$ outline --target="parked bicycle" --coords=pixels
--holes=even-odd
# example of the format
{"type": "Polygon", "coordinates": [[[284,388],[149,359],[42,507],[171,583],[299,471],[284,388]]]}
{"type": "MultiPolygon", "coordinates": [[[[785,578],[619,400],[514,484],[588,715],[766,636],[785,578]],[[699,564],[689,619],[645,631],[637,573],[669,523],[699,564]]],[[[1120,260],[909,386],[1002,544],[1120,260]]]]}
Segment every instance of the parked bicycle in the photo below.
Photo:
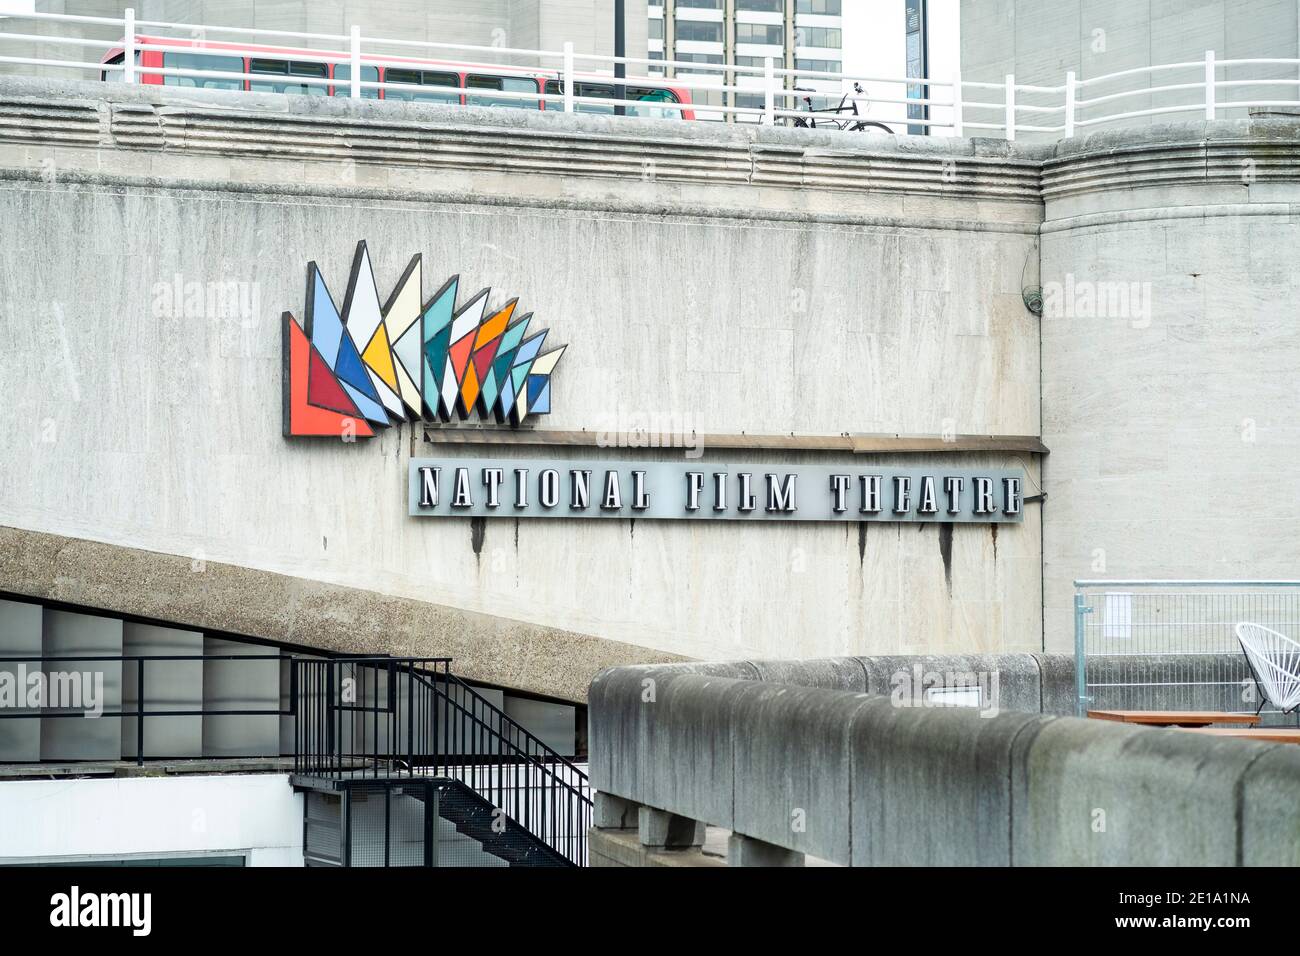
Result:
{"type": "MultiPolygon", "coordinates": [[[[858,100],[846,92],[842,97],[838,106],[831,108],[814,109],[811,95],[802,96],[808,117],[794,117],[794,127],[799,128],[831,128],[850,131],[880,131],[891,134],[893,130],[888,126],[880,122],[855,118],[859,116],[858,100]],[[818,119],[819,115],[827,118],[818,119]]],[[[865,92],[860,83],[855,82],[853,91],[856,96],[860,96],[865,92]]],[[[816,91],[809,88],[795,87],[796,91],[808,94],[816,91]]]]}

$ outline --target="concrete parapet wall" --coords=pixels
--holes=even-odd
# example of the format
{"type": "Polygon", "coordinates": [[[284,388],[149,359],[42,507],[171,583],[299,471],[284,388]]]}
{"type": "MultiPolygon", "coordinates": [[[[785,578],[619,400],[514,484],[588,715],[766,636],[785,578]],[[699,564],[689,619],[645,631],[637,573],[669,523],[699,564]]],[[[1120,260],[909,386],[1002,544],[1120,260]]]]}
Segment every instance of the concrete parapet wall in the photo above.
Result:
{"type": "Polygon", "coordinates": [[[1067,654],[887,655],[790,660],[746,660],[723,662],[688,662],[646,665],[619,669],[654,682],[673,675],[690,674],[789,684],[801,687],[861,692],[903,700],[912,705],[926,703],[928,688],[981,690],[980,708],[1066,715],[1074,713],[1076,695],[1073,657],[1067,654]]]}
{"type": "MultiPolygon", "coordinates": [[[[979,691],[977,708],[984,711],[1008,711],[1074,716],[1078,694],[1073,654],[1007,654],[885,655],[794,660],[753,660],[651,664],[633,668],[646,679],[684,673],[791,684],[803,687],[863,692],[890,697],[904,706],[974,705],[979,691]]],[[[1245,656],[1226,652],[1219,654],[1136,654],[1089,658],[1090,709],[1205,710],[1233,712],[1254,710],[1259,701],[1245,656]]],[[[1271,710],[1263,715],[1266,725],[1285,722],[1271,710]]]]}
{"type": "MultiPolygon", "coordinates": [[[[1300,787],[1300,753],[1288,745],[1206,737],[1178,729],[1154,729],[1030,713],[1005,712],[982,718],[974,708],[901,707],[877,694],[741,679],[673,667],[618,668],[600,673],[590,687],[591,782],[602,793],[720,827],[780,847],[846,865],[1240,865],[1300,863],[1300,804],[1287,797],[1300,787]]],[[[815,678],[828,672],[824,662],[807,670],[815,678]]]]}

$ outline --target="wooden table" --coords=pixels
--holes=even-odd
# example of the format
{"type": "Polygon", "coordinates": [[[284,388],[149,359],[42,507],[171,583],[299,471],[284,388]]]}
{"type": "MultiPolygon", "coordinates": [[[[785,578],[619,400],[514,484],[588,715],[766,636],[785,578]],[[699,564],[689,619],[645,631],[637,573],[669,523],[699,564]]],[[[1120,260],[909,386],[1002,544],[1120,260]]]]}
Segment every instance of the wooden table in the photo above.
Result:
{"type": "Polygon", "coordinates": [[[1272,742],[1300,744],[1300,728],[1266,727],[1185,727],[1186,731],[1202,734],[1272,742]]]}
{"type": "Polygon", "coordinates": [[[1122,710],[1091,710],[1086,713],[1089,718],[1155,726],[1203,727],[1213,724],[1257,725],[1260,720],[1258,714],[1241,714],[1207,711],[1144,711],[1122,710]]]}

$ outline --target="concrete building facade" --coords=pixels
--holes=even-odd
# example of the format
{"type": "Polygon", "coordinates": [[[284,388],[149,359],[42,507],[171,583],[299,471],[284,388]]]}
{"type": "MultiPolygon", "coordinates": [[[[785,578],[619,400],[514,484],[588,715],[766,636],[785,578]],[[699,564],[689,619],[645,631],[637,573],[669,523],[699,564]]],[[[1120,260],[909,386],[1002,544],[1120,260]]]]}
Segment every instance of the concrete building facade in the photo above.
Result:
{"type": "MultiPolygon", "coordinates": [[[[0,463],[0,660],[56,664],[100,657],[102,719],[84,725],[75,705],[15,700],[0,668],[0,762],[61,776],[119,773],[125,760],[193,761],[182,779],[0,784],[0,861],[364,865],[477,860],[480,865],[646,861],[688,831],[729,828],[733,862],[972,863],[1289,862],[1293,848],[1271,837],[1294,824],[1295,750],[1069,720],[1090,677],[1072,668],[1075,578],[1290,578],[1300,556],[1295,298],[1300,136],[1294,119],[1255,117],[1110,130],[1052,143],[894,136],[374,100],[8,77],[0,81],[0,328],[0,425],[11,441],[0,463]],[[531,815],[553,793],[575,809],[561,821],[497,832],[482,821],[508,800],[531,815]],[[415,743],[458,711],[494,738],[415,743]],[[1111,800],[1120,840],[1081,839],[1085,814],[1111,800]],[[252,677],[222,656],[250,645],[272,649],[252,677]],[[790,800],[821,809],[807,837],[789,829],[790,800]],[[351,781],[357,752],[398,779],[351,781]],[[701,768],[721,766],[755,799],[735,799],[701,768]],[[635,476],[620,501],[618,474],[663,479],[647,504],[635,476]],[[384,837],[353,859],[352,826],[384,837]],[[414,314],[418,387],[403,364],[414,314]],[[931,476],[963,478],[940,506],[931,476]],[[913,700],[884,700],[914,670],[913,700]],[[503,765],[541,775],[506,787],[503,765]],[[962,677],[926,686],[925,665],[962,677]],[[73,826],[93,805],[107,826],[73,826]],[[363,673],[360,697],[334,692],[363,673]],[[161,726],[149,711],[187,709],[161,726]]],[[[1196,702],[1233,709],[1250,678],[1233,646],[1234,671],[1196,702]]],[[[1145,686],[1162,688],[1191,658],[1146,661],[1145,686]]],[[[526,32],[544,47],[542,6],[513,5],[526,32]]]]}
{"type": "Polygon", "coordinates": [[[320,129],[321,155],[286,159],[276,139],[283,98],[231,95],[230,109],[260,140],[227,137],[214,150],[203,109],[162,110],[167,92],[119,89],[96,101],[71,88],[32,90],[46,115],[6,144],[8,222],[45,268],[5,262],[11,431],[30,448],[6,465],[6,590],[138,614],[177,604],[174,622],[340,649],[417,653],[448,650],[473,678],[578,701],[597,666],[647,657],[1068,649],[1070,580],[1082,576],[1284,576],[1296,556],[1277,528],[1294,519],[1285,463],[1294,455],[1293,400],[1282,371],[1293,344],[1277,302],[1289,297],[1292,164],[1271,162],[1289,134],[1287,123],[1223,123],[1035,148],[977,142],[873,145],[828,167],[817,150],[833,143],[787,130],[737,131],[495,112],[379,113],[387,105],[298,100],[299,131],[320,129]],[[411,253],[421,251],[430,270],[520,297],[569,348],[549,417],[532,430],[405,426],[351,447],[288,444],[279,432],[279,334],[265,311],[298,309],[307,259],[338,287],[359,237],[368,239],[380,289],[392,289],[411,253]],[[777,523],[411,521],[404,508],[407,458],[435,455],[602,457],[741,463],[844,461],[851,445],[880,466],[960,460],[978,468],[1023,467],[1030,498],[1018,526],[777,523]],[[258,305],[246,315],[186,313],[176,278],[186,283],[246,282],[258,305]],[[520,145],[494,159],[533,164],[525,178],[469,156],[477,128],[510,130],[520,145]],[[377,133],[439,144],[421,162],[394,164],[364,144],[377,133]],[[39,142],[69,114],[82,131],[43,179],[39,142]],[[591,161],[538,160],[537,144],[603,143],[591,161]],[[1086,314],[1083,290],[1104,297],[1123,285],[1127,313],[1086,314]],[[1248,481],[1273,503],[1265,515],[1228,490],[1248,481]],[[1140,173],[1133,163],[1161,143],[1170,171],[1140,173]],[[784,188],[792,163],[835,187],[784,188]],[[628,436],[659,430],[675,448],[628,448],[628,436]],[[1026,308],[1023,289],[1042,284],[1043,318],[1026,308]],[[122,322],[78,322],[86,301],[122,322]],[[1240,156],[1258,157],[1254,179],[1240,181],[1240,156]],[[947,162],[959,171],[952,190],[933,171],[947,162]],[[343,120],[355,131],[347,147],[332,140],[343,120]],[[351,181],[338,183],[338,160],[352,156],[351,181]],[[85,237],[76,256],[64,252],[71,233],[85,237]],[[1244,305],[1260,287],[1277,295],[1244,305]],[[861,168],[893,172],[857,180],[861,168]]]}
{"type": "MultiPolygon", "coordinates": [[[[474,453],[475,431],[439,429],[400,427],[366,443],[334,447],[286,443],[280,431],[280,329],[265,311],[300,310],[306,262],[314,259],[341,297],[357,238],[368,240],[380,288],[392,289],[411,254],[422,252],[428,269],[524,302],[568,346],[545,431],[620,436],[651,427],[677,438],[678,448],[589,447],[587,455],[683,461],[682,441],[700,446],[702,463],[854,462],[844,435],[873,436],[866,461],[898,467],[962,460],[964,467],[1023,468],[1030,497],[1038,475],[1038,341],[1019,289],[1040,216],[1033,164],[968,143],[935,145],[926,161],[896,149],[827,169],[838,189],[787,190],[781,183],[820,162],[805,138],[791,159],[767,152],[766,142],[796,144],[794,130],[718,132],[707,127],[590,125],[522,112],[393,114],[382,105],[295,97],[326,154],[289,160],[275,138],[284,98],[229,94],[229,104],[259,134],[203,146],[207,109],[187,114],[188,148],[147,120],[135,146],[90,144],[61,151],[54,183],[40,181],[39,150],[11,141],[10,220],[48,268],[35,272],[9,259],[4,279],[16,334],[14,426],[31,437],[31,453],[11,461],[3,508],[11,539],[8,589],[48,596],[56,579],[82,592],[57,596],[137,612],[153,599],[127,584],[139,560],[196,597],[203,626],[339,649],[420,653],[444,646],[467,677],[579,700],[598,666],[643,658],[735,653],[815,655],[846,650],[1035,647],[1041,642],[1038,506],[1030,502],[1016,527],[639,522],[411,521],[403,505],[408,457],[474,453]],[[180,283],[243,282],[258,295],[255,314],[191,316],[162,300],[180,283]],[[67,337],[79,394],[94,413],[73,416],[45,386],[55,358],[43,345],[67,337]],[[439,143],[414,164],[392,164],[369,132],[439,143]],[[82,569],[48,576],[18,554],[68,560],[67,538],[89,541],[82,569]],[[925,198],[944,159],[969,172],[963,187],[938,204],[925,198]],[[86,246],[75,258],[54,255],[55,222],[82,223],[86,246]],[[78,299],[93,296],[131,321],[72,322],[78,299]],[[284,592],[322,585],[332,597],[310,611],[284,592]],[[894,188],[860,178],[864,165],[898,170],[894,188]],[[478,133],[504,121],[512,137],[479,146],[478,133]],[[603,144],[584,167],[567,158],[579,143],[603,144]],[[337,123],[370,106],[353,120],[353,145],[338,144],[337,123]],[[124,375],[138,382],[148,413],[119,385],[124,375]],[[537,168],[540,142],[553,142],[555,166],[537,168]],[[339,161],[352,155],[352,180],[339,183],[339,161]],[[118,585],[89,584],[103,573],[127,575],[118,585]],[[145,164],[156,187],[130,186],[145,164]],[[769,186],[749,181],[756,160],[769,186]],[[475,160],[446,162],[466,148],[475,160]]],[[[158,118],[168,91],[104,89],[158,118]]],[[[514,457],[582,453],[517,445],[496,451],[514,457]]],[[[79,120],[98,131],[102,106],[84,100],[79,120]]]]}
{"type": "Polygon", "coordinates": [[[5,218],[23,255],[4,258],[6,425],[26,449],[5,462],[0,590],[27,597],[331,650],[450,654],[471,679],[580,703],[598,667],[657,658],[1069,649],[1071,580],[1104,575],[1285,577],[1296,558],[1291,535],[1269,533],[1296,519],[1286,465],[1295,455],[1294,400],[1284,372],[1295,348],[1281,303],[1293,293],[1293,125],[1271,121],[1230,121],[1101,134],[1051,146],[987,141],[847,140],[832,133],[647,122],[217,92],[198,104],[173,91],[11,80],[3,142],[5,218]],[[281,434],[280,313],[301,309],[305,264],[314,260],[340,299],[360,239],[366,240],[384,297],[415,253],[424,256],[427,296],[447,275],[492,290],[492,308],[516,295],[567,349],[547,416],[519,430],[409,423],[344,447],[287,442],[281,434]],[[583,522],[412,520],[405,511],[409,459],[437,456],[681,461],[698,452],[702,465],[1020,468],[1025,476],[1024,520],[1016,524],[583,522]],[[239,295],[214,310],[185,291],[233,285],[239,295]],[[1271,503],[1264,512],[1230,490],[1249,483],[1271,503]],[[1042,317],[1027,305],[1042,289],[1042,317]]]}

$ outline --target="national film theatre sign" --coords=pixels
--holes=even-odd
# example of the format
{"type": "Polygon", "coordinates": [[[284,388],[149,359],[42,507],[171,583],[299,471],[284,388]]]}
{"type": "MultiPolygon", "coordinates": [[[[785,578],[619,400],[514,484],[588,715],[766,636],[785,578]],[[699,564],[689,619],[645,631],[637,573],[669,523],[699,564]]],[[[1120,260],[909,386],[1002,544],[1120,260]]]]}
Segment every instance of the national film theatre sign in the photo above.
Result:
{"type": "Polygon", "coordinates": [[[448,459],[413,459],[409,466],[408,512],[414,516],[530,517],[842,521],[848,520],[1010,523],[1022,520],[1022,472],[988,469],[975,473],[935,469],[851,470],[841,466],[774,466],[619,461],[448,459]]]}
{"type": "MultiPolygon", "coordinates": [[[[514,298],[497,310],[486,309],[490,290],[482,290],[457,307],[458,276],[453,276],[427,301],[422,300],[420,256],[414,256],[388,300],[381,304],[365,242],[358,244],[343,308],[338,308],[314,262],[309,265],[303,322],[283,313],[283,428],[286,438],[366,439],[399,422],[477,418],[517,427],[530,416],[550,413],[552,376],[567,346],[545,349],[547,329],[530,328],[531,313],[516,317],[514,298]]],[[[413,459],[409,464],[408,511],[411,516],[674,519],[1010,523],[1022,521],[1023,474],[1022,470],[781,465],[475,458],[413,459]]]]}

